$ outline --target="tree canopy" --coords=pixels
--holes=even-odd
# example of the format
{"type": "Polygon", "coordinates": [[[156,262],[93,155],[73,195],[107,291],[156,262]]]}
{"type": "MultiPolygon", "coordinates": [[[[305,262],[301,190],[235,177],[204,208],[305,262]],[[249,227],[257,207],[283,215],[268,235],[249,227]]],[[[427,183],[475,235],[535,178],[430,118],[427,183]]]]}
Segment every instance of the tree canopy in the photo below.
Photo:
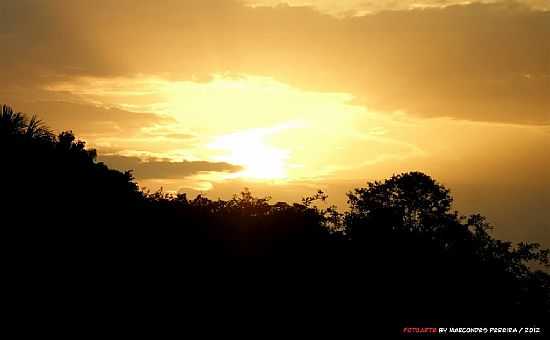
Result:
{"type": "Polygon", "coordinates": [[[336,207],[320,208],[314,202],[327,199],[321,191],[299,203],[273,202],[268,198],[256,198],[247,189],[228,200],[213,200],[200,195],[195,198],[140,190],[131,173],[113,170],[96,160],[96,150],[90,150],[69,131],[56,136],[35,116],[30,118],[3,105],[0,117],[0,134],[2,227],[13,240],[23,240],[32,257],[65,248],[77,253],[110,246],[140,259],[143,253],[151,254],[172,251],[170,261],[176,266],[183,265],[184,259],[191,259],[198,266],[231,260],[249,264],[241,274],[248,278],[261,272],[287,293],[282,297],[276,294],[265,300],[275,304],[275,295],[290,303],[309,301],[310,312],[320,316],[325,312],[336,313],[333,318],[361,324],[355,308],[387,310],[399,324],[435,322],[479,324],[506,320],[530,324],[543,323],[550,319],[550,277],[545,271],[530,269],[533,263],[548,267],[549,251],[533,243],[513,243],[496,239],[491,234],[492,227],[482,215],[462,216],[452,209],[451,191],[424,173],[412,172],[395,175],[385,181],[373,181],[348,193],[349,209],[340,211],[336,207]]]}

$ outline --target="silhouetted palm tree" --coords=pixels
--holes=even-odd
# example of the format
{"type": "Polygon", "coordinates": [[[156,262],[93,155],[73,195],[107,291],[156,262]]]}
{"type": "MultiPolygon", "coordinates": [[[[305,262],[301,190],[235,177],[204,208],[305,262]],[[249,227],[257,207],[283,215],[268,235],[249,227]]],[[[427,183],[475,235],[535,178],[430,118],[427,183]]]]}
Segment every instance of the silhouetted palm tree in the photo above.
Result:
{"type": "Polygon", "coordinates": [[[38,119],[36,115],[33,115],[30,120],[26,123],[24,135],[28,138],[35,139],[39,139],[52,140],[54,137],[54,135],[44,123],[39,119],[38,119]]]}
{"type": "Polygon", "coordinates": [[[26,122],[25,117],[22,113],[14,112],[12,108],[6,105],[2,105],[2,111],[0,117],[0,127],[2,135],[10,135],[20,133],[26,126],[26,122]]]}

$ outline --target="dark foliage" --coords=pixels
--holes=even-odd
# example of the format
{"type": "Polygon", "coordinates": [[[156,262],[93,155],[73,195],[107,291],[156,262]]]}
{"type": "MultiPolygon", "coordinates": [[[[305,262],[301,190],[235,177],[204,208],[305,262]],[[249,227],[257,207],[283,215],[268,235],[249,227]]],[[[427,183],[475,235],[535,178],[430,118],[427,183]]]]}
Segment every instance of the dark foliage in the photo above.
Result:
{"type": "MultiPolygon", "coordinates": [[[[550,318],[549,275],[529,269],[528,264],[535,262],[548,266],[548,252],[535,244],[513,244],[494,239],[489,232],[490,226],[481,215],[464,217],[451,210],[452,198],[448,190],[425,174],[414,172],[394,176],[384,182],[372,182],[349,193],[349,211],[340,214],[335,208],[319,209],[314,203],[327,197],[321,192],[298,203],[270,203],[269,198],[255,198],[246,190],[230,200],[213,200],[200,196],[190,199],[183,195],[142,192],[129,172],[121,173],[95,161],[96,150],[89,150],[68,131],[55,136],[34,117],[30,119],[4,105],[0,118],[0,143],[1,219],[12,265],[18,270],[47,276],[69,274],[82,277],[82,268],[95,268],[95,274],[125,279],[141,272],[164,281],[169,299],[185,296],[187,303],[196,298],[193,314],[232,320],[235,306],[243,307],[250,322],[260,327],[285,327],[292,324],[341,333],[360,329],[376,320],[392,326],[515,326],[541,326],[550,318]],[[282,309],[276,320],[261,313],[282,309]]],[[[23,287],[33,287],[28,281],[22,280],[23,287]]],[[[128,305],[134,300],[126,295],[128,305]]],[[[97,277],[88,281],[97,284],[97,277]]]]}

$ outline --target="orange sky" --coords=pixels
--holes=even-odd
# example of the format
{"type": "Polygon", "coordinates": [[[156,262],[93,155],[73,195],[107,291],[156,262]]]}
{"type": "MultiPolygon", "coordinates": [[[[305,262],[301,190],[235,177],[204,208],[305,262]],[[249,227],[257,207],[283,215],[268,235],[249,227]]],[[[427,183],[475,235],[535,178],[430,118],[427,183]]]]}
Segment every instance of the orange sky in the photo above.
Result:
{"type": "Polygon", "coordinates": [[[550,0],[464,2],[460,1],[300,1],[257,0],[244,2],[219,0],[183,1],[33,1],[21,0],[0,3],[0,41],[6,49],[0,56],[3,83],[0,100],[22,111],[37,113],[55,130],[71,129],[99,151],[100,160],[120,169],[134,169],[140,184],[149,188],[226,197],[247,186],[259,195],[269,194],[277,200],[295,200],[322,187],[335,203],[345,207],[345,192],[372,179],[382,179],[394,173],[411,170],[425,171],[450,187],[460,210],[485,214],[497,225],[497,237],[538,241],[550,247],[550,177],[548,173],[550,133],[550,0]]]}

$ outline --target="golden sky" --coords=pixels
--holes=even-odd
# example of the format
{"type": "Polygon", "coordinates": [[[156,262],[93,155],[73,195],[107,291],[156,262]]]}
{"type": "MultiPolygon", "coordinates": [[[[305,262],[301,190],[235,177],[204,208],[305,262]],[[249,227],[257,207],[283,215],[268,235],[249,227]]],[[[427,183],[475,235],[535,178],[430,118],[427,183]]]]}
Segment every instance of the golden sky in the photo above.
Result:
{"type": "Polygon", "coordinates": [[[55,130],[71,129],[99,151],[101,161],[120,169],[133,169],[142,187],[226,197],[248,186],[258,195],[269,194],[277,200],[295,200],[320,188],[326,190],[334,203],[345,206],[345,192],[372,179],[381,179],[403,171],[416,170],[425,171],[452,189],[458,209],[485,214],[497,225],[497,237],[538,241],[550,246],[550,156],[550,0],[497,1],[413,0],[230,1],[226,0],[13,1],[0,2],[0,30],[2,83],[0,101],[25,112],[36,113],[55,130]]]}

